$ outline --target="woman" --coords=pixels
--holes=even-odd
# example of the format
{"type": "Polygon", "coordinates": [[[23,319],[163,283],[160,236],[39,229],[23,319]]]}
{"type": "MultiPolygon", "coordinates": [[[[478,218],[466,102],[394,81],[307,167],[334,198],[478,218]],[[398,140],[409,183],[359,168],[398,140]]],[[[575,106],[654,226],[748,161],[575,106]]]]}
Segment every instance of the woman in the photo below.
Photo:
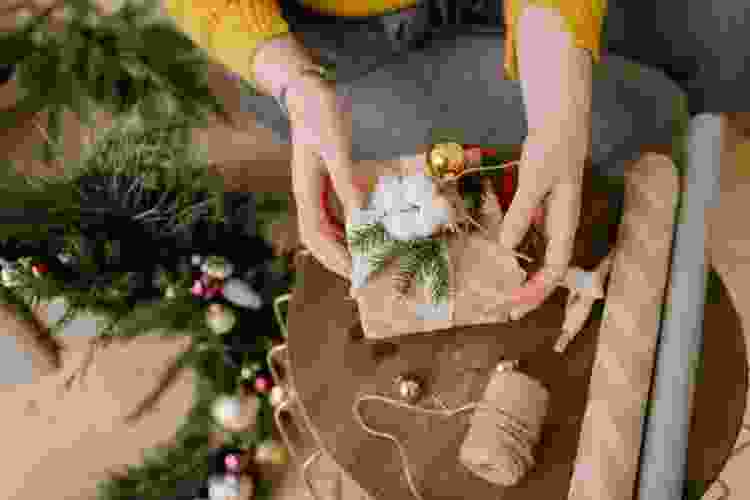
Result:
{"type": "MultiPolygon", "coordinates": [[[[491,11],[500,4],[485,5],[468,25],[459,18],[467,12],[447,1],[389,0],[369,1],[327,0],[167,0],[168,12],[194,41],[273,100],[257,96],[248,100],[248,107],[283,140],[291,140],[293,180],[302,240],[325,266],[348,279],[352,263],[345,247],[322,227],[318,201],[326,169],[347,214],[365,202],[365,196],[357,186],[355,159],[383,159],[416,152],[426,142],[433,127],[448,127],[460,130],[467,143],[524,143],[518,192],[504,221],[500,244],[510,248],[518,245],[528,229],[533,212],[546,199],[547,226],[551,228],[545,268],[518,293],[518,317],[540,305],[554,289],[567,268],[578,223],[584,158],[591,153],[595,161],[609,159],[636,149],[621,140],[633,123],[628,104],[620,103],[626,64],[614,59],[602,84],[610,109],[601,113],[593,130],[596,147],[592,150],[592,73],[599,56],[605,0],[506,0],[503,21],[491,11]],[[336,63],[337,84],[326,83],[315,70],[319,61],[336,63]],[[602,152],[615,143],[621,148],[618,154],[602,152]],[[625,125],[614,133],[612,123],[625,125]],[[280,109],[286,110],[289,125],[280,109]]],[[[661,121],[649,115],[637,128],[640,133],[671,131],[662,112],[661,121]]],[[[633,86],[629,96],[644,99],[633,86]]],[[[649,143],[670,139],[649,137],[649,143]]]]}

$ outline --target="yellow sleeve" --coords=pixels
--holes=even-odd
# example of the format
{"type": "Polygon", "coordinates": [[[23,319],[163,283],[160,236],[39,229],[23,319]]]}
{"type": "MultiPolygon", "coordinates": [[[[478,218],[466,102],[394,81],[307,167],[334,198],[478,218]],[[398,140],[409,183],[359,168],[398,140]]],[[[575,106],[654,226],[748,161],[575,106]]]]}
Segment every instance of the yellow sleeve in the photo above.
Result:
{"type": "Polygon", "coordinates": [[[253,57],[260,43],[271,38],[289,33],[289,27],[282,15],[276,0],[165,0],[166,11],[180,29],[193,40],[196,45],[206,50],[208,54],[252,84],[255,84],[252,68],[253,57]]]}
{"type": "Polygon", "coordinates": [[[506,24],[505,59],[504,65],[506,76],[511,79],[517,80],[519,76],[516,49],[516,33],[517,21],[524,6],[531,4],[543,7],[558,8],[568,27],[574,36],[576,47],[590,50],[595,62],[600,62],[600,43],[603,21],[606,14],[607,0],[505,0],[505,20],[506,24]]]}

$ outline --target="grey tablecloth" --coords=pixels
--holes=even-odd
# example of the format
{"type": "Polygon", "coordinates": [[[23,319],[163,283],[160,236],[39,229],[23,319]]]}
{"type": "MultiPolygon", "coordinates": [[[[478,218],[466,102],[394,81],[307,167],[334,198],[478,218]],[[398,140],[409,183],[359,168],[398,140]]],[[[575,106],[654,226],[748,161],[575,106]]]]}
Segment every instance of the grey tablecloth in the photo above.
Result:
{"type": "MultiPolygon", "coordinates": [[[[527,133],[520,83],[503,78],[504,43],[498,33],[474,32],[446,32],[428,43],[426,48],[395,57],[377,68],[352,80],[337,82],[337,92],[351,96],[353,103],[353,159],[388,159],[399,155],[414,153],[418,146],[428,143],[433,129],[459,129],[466,143],[499,144],[520,143],[527,133]]],[[[623,162],[633,157],[643,144],[671,143],[675,114],[674,102],[681,90],[660,71],[635,64],[615,55],[604,55],[601,64],[595,66],[592,103],[592,159],[604,173],[621,173],[623,162]]],[[[246,95],[242,105],[244,109],[255,112],[261,125],[271,129],[280,142],[290,142],[289,122],[277,102],[271,97],[246,95]]]]}

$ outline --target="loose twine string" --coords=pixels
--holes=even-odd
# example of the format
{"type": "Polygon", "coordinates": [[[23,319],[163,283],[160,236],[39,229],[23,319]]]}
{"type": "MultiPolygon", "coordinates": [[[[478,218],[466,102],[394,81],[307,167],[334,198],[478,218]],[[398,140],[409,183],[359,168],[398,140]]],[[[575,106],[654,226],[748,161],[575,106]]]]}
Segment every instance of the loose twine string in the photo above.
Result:
{"type": "MultiPolygon", "coordinates": [[[[360,412],[361,403],[368,401],[380,401],[396,407],[413,410],[422,414],[450,418],[464,412],[472,410],[498,414],[500,419],[493,422],[499,432],[505,435],[516,444],[524,462],[529,466],[533,464],[532,446],[530,440],[534,433],[527,425],[516,417],[498,408],[493,408],[483,400],[472,402],[455,409],[447,409],[438,396],[433,395],[432,399],[443,409],[426,408],[376,394],[362,394],[357,397],[352,407],[354,418],[363,430],[371,435],[392,441],[398,449],[402,464],[402,469],[412,495],[418,500],[424,500],[415,485],[405,448],[399,439],[391,434],[374,430],[365,423],[360,412]]],[[[517,367],[518,361],[506,361],[499,364],[496,370],[501,373],[507,370],[512,371],[517,367]]]]}
{"type": "Polygon", "coordinates": [[[420,500],[424,500],[414,484],[407,455],[404,447],[400,441],[394,436],[390,434],[377,431],[369,427],[363,420],[359,411],[359,407],[362,402],[370,400],[377,400],[399,407],[414,410],[423,414],[448,417],[452,417],[466,411],[472,410],[478,408],[480,404],[479,402],[473,402],[456,409],[431,409],[425,408],[382,396],[373,394],[359,395],[352,407],[355,419],[364,431],[371,435],[387,439],[395,443],[398,449],[402,463],[402,470],[406,478],[410,490],[414,497],[420,500]]]}

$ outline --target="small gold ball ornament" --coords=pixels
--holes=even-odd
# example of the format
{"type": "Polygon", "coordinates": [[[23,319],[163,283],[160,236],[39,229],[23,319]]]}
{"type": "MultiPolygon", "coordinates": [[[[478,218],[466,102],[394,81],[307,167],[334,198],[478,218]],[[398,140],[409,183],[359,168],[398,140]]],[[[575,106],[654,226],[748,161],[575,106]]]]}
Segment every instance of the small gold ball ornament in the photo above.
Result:
{"type": "Polygon", "coordinates": [[[255,461],[260,464],[283,465],[287,464],[288,456],[286,448],[280,443],[274,440],[267,440],[257,444],[255,455],[255,461]]]}
{"type": "Polygon", "coordinates": [[[455,143],[441,143],[433,145],[429,152],[427,161],[428,171],[431,176],[439,178],[455,178],[465,170],[466,158],[462,144],[455,143]]]}
{"type": "Polygon", "coordinates": [[[398,376],[396,380],[399,395],[401,399],[410,404],[416,403],[423,396],[423,387],[421,382],[417,377],[411,376],[398,376]]]}
{"type": "Polygon", "coordinates": [[[520,364],[520,360],[504,360],[499,362],[496,368],[496,372],[503,372],[517,370],[520,364]]]}

